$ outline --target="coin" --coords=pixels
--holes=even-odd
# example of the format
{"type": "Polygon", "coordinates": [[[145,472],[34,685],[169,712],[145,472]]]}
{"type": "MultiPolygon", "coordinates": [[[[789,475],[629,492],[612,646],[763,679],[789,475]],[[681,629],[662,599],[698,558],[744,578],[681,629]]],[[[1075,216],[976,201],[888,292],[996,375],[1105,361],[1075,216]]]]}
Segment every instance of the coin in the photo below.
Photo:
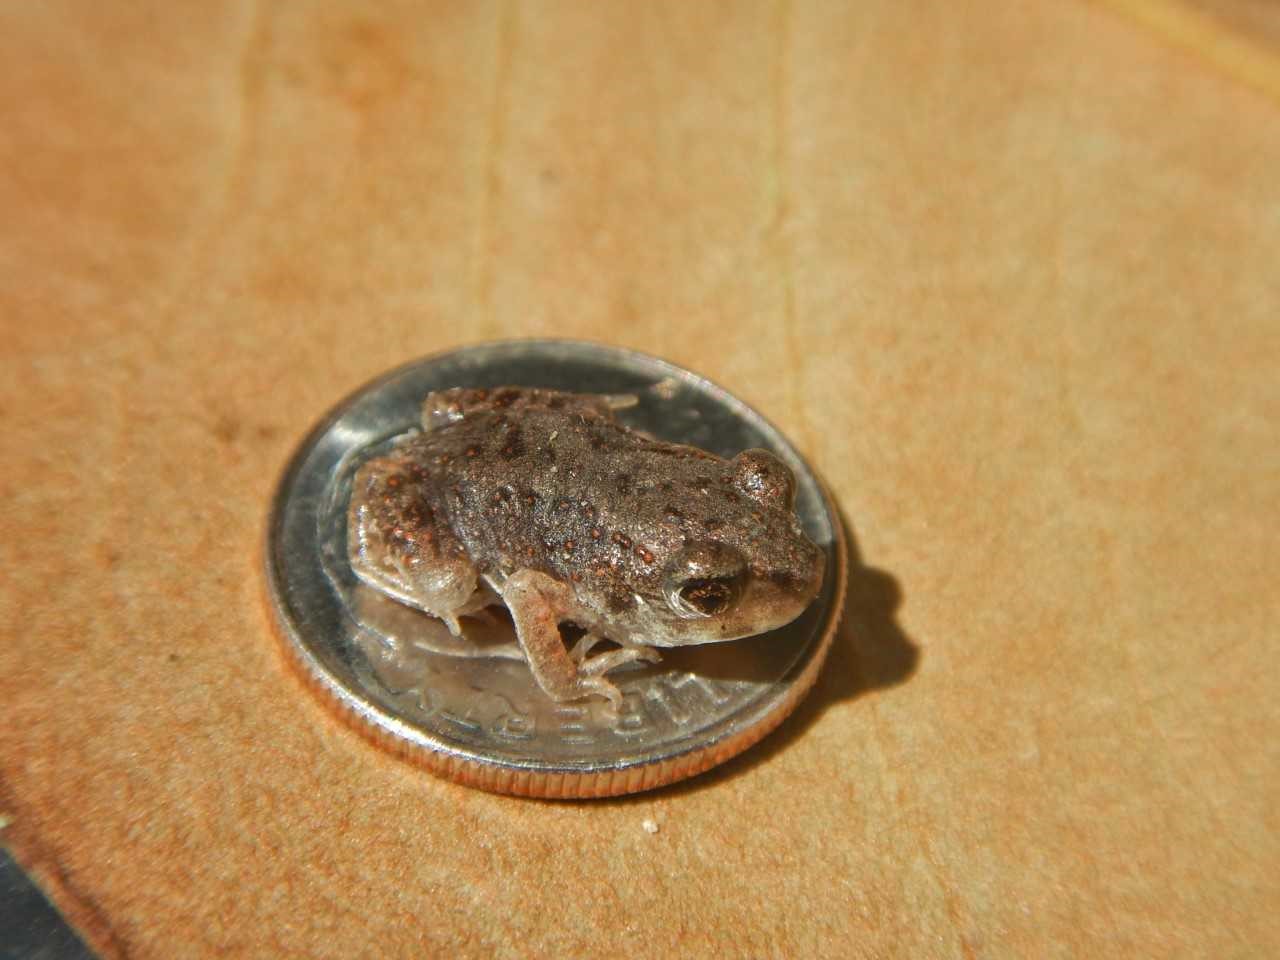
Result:
{"type": "Polygon", "coordinates": [[[844,602],[845,550],[839,521],[821,484],[785,437],[743,402],[694,373],[650,356],[595,344],[564,341],[513,341],[468,347],[419,361],[385,374],[343,401],[305,438],[283,475],[270,510],[265,557],[268,598],[284,649],[311,687],[344,718],[380,745],[454,781],[501,793],[550,798],[602,797],[645,790],[697,774],[745,750],[776,727],[811,688],[827,652],[844,602]],[[441,622],[370,589],[356,578],[347,562],[346,517],[353,475],[360,465],[417,425],[422,399],[433,389],[514,385],[635,397],[617,416],[621,422],[665,440],[687,443],[726,457],[748,448],[766,448],[782,458],[796,474],[796,513],[806,533],[827,555],[825,579],[815,601],[798,619],[778,630],[746,639],[665,650],[660,664],[633,664],[610,673],[624,698],[616,708],[600,698],[562,704],[547,698],[515,651],[511,624],[499,616],[468,624],[465,641],[452,636],[441,622]]]}

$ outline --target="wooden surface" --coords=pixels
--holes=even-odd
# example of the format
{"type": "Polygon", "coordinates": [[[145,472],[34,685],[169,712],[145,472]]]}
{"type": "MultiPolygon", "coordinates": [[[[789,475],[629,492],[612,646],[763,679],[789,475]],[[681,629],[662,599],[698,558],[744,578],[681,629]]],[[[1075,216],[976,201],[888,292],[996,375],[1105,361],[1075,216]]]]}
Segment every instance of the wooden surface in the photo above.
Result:
{"type": "Polygon", "coordinates": [[[0,705],[0,836],[106,957],[609,956],[1266,957],[1280,955],[1280,683],[1280,553],[1280,100],[1119,9],[1134,3],[947,4],[871,0],[854,4],[8,4],[0,15],[0,450],[0,705]],[[284,667],[259,603],[258,540],[275,476],[304,430],[337,398],[391,365],[457,344],[531,334],[588,337],[658,353],[726,384],[783,426],[830,481],[860,547],[846,626],[815,695],[775,737],[725,768],[681,787],[614,803],[556,804],[498,798],[450,785],[386,757],[332,721],[284,667]]]}

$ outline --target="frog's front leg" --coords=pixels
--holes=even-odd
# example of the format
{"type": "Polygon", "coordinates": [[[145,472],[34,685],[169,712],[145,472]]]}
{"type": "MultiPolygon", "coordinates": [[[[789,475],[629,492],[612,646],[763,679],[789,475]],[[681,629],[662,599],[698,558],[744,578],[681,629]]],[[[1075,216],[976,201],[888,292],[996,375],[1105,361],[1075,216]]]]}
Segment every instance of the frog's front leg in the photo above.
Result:
{"type": "Polygon", "coordinates": [[[614,684],[599,676],[584,675],[564,647],[559,625],[571,607],[572,593],[566,586],[544,573],[523,568],[507,577],[501,587],[501,594],[513,619],[518,640],[537,683],[549,696],[558,701],[568,701],[594,694],[606,697],[616,706],[621,703],[622,696],[614,684]]]}

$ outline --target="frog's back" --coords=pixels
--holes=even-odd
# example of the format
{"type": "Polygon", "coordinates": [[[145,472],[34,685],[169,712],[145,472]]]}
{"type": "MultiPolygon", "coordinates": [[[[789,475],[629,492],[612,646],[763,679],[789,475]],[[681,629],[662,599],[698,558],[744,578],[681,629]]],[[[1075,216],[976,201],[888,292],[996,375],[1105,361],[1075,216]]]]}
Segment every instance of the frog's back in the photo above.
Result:
{"type": "MultiPolygon", "coordinates": [[[[525,566],[578,582],[603,568],[631,583],[657,578],[657,559],[684,540],[693,519],[686,505],[700,497],[716,503],[725,461],[701,450],[657,441],[622,427],[605,413],[531,406],[518,411],[478,410],[426,433],[421,439],[439,476],[440,505],[480,570],[505,574],[525,566]]],[[[716,518],[702,517],[714,527],[716,518]]]]}

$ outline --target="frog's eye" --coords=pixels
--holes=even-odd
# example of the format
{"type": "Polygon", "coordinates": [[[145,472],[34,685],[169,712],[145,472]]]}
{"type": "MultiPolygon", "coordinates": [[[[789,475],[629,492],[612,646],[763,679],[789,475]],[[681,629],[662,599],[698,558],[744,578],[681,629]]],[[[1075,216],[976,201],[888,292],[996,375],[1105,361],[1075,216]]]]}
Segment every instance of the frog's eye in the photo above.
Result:
{"type": "Polygon", "coordinates": [[[789,510],[793,506],[795,494],[795,482],[793,473],[787,465],[772,453],[761,449],[752,449],[741,452],[732,460],[734,484],[745,494],[760,503],[769,506],[777,506],[789,510]]]}
{"type": "Polygon", "coordinates": [[[731,609],[739,597],[747,566],[742,556],[732,548],[718,543],[697,543],[687,545],[669,562],[665,575],[665,591],[669,606],[683,618],[717,617],[731,609]]]}
{"type": "Polygon", "coordinates": [[[728,610],[736,598],[736,584],[729,580],[707,579],[695,579],[686,582],[678,591],[679,607],[700,616],[715,616],[728,610]]]}

